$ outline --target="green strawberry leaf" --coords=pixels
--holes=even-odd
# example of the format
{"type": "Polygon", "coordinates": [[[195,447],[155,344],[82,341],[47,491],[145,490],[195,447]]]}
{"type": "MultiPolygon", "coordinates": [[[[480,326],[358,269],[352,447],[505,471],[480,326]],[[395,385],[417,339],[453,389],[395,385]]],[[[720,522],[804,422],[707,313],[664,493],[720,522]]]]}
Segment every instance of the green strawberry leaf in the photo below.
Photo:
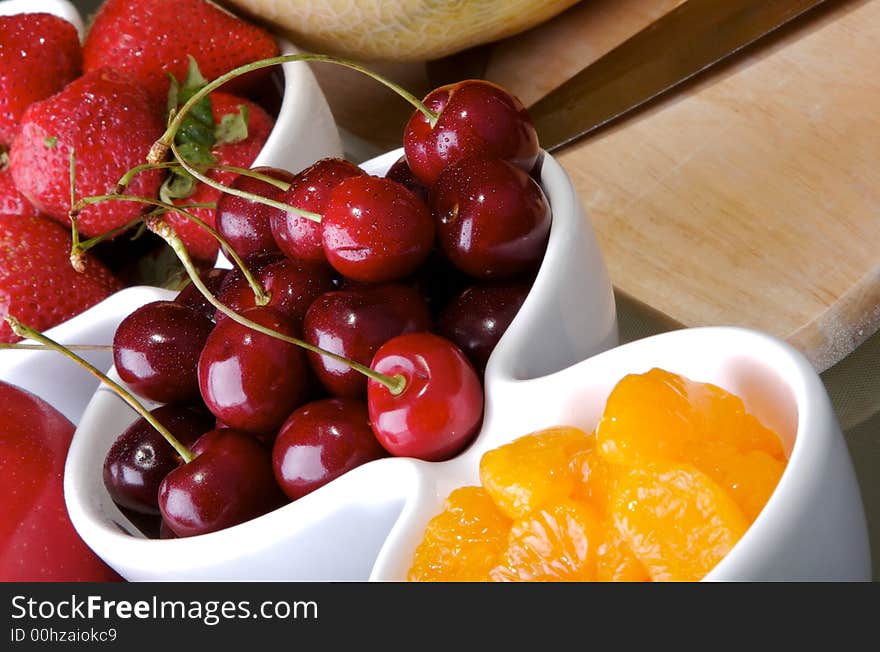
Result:
{"type": "Polygon", "coordinates": [[[179,290],[186,286],[189,279],[186,271],[171,247],[162,247],[162,248],[146,256],[141,257],[138,261],[132,282],[141,285],[149,285],[171,290],[179,290]]]}
{"type": "MultiPolygon", "coordinates": [[[[217,162],[210,151],[217,141],[210,97],[207,96],[194,105],[184,118],[175,137],[175,143],[182,158],[195,167],[208,167],[217,162]]],[[[190,55],[187,73],[182,82],[172,76],[167,102],[168,111],[177,110],[207,84],[207,80],[202,75],[195,59],[190,55]]],[[[175,199],[184,199],[190,197],[195,190],[196,180],[185,170],[181,168],[176,170],[167,177],[160,189],[160,200],[171,203],[175,199]]]]}
{"type": "Polygon", "coordinates": [[[248,136],[249,110],[247,106],[240,104],[238,113],[230,113],[223,116],[214,131],[214,136],[218,144],[227,144],[239,142],[246,140],[248,136]]]}

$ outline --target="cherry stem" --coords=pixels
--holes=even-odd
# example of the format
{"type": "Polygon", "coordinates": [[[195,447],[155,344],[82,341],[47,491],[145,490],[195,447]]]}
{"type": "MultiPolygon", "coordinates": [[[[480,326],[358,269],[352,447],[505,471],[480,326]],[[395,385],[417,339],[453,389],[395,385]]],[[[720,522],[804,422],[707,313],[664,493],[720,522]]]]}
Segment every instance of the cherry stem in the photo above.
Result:
{"type": "MultiPolygon", "coordinates": [[[[193,214],[185,209],[186,205],[178,206],[157,200],[133,195],[102,195],[82,198],[70,212],[71,221],[75,219],[76,214],[86,206],[104,201],[126,201],[137,202],[157,207],[163,210],[159,212],[178,212],[193,221],[210,234],[219,242],[225,253],[240,270],[254,293],[256,305],[261,306],[268,304],[271,297],[264,289],[235,250],[229,244],[215,229],[193,214]]],[[[141,216],[138,221],[147,219],[141,216]]],[[[202,205],[195,204],[191,206],[198,207],[202,205]]]]}
{"type": "Polygon", "coordinates": [[[187,464],[196,456],[185,446],[156,419],[130,392],[121,385],[112,380],[88,362],[74,353],[70,348],[58,343],[32,328],[27,326],[9,314],[5,319],[15,333],[19,336],[32,339],[58,352],[79,365],[108,386],[133,409],[164,437],[187,464]]]}
{"type": "MultiPolygon", "coordinates": [[[[209,170],[225,171],[259,180],[269,184],[285,193],[291,185],[284,181],[262,173],[249,169],[225,165],[210,165],[204,169],[209,170]]],[[[182,165],[176,160],[153,164],[147,163],[136,166],[128,170],[118,182],[114,194],[122,194],[135,176],[141,172],[164,169],[183,169],[182,165]]]]}
{"type": "MultiPolygon", "coordinates": [[[[72,351],[112,351],[112,345],[98,345],[76,344],[65,344],[64,347],[72,351]]],[[[37,350],[47,350],[51,348],[43,344],[2,343],[0,343],[0,349],[37,350]]]]}
{"type": "Polygon", "coordinates": [[[164,239],[175,252],[191,278],[192,282],[209,302],[228,317],[241,325],[266,335],[300,347],[320,355],[329,357],[348,366],[362,374],[382,384],[395,396],[403,392],[406,386],[406,379],[400,374],[389,376],[375,371],[369,367],[313,345],[300,339],[285,335],[255,322],[241,315],[219,301],[204,284],[197,272],[182,241],[166,221],[157,216],[151,216],[146,219],[147,228],[164,239]]]}
{"type": "Polygon", "coordinates": [[[201,172],[180,155],[175,142],[172,141],[171,150],[176,160],[184,170],[203,183],[224,193],[233,195],[287,212],[291,212],[316,222],[321,223],[322,216],[318,214],[253,193],[226,186],[212,179],[201,172]]]}
{"type": "Polygon", "coordinates": [[[196,103],[228,81],[252,71],[289,62],[310,61],[331,63],[355,70],[370,77],[394,91],[427,117],[432,127],[436,124],[439,116],[413,95],[397,84],[355,62],[327,55],[311,54],[298,54],[294,55],[286,55],[265,59],[238,67],[213,80],[193,95],[169,121],[166,131],[152,147],[147,159],[148,163],[158,163],[164,160],[185,117],[196,103]]]}

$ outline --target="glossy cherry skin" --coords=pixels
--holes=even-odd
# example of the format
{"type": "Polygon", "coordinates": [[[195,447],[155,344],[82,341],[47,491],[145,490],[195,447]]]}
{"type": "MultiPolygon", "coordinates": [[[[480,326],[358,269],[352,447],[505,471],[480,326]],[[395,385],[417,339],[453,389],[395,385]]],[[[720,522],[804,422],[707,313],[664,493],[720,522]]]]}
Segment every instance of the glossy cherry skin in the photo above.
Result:
{"type": "Polygon", "coordinates": [[[430,333],[400,335],[384,344],[376,354],[371,365],[373,370],[389,376],[402,375],[406,381],[405,389],[396,397],[382,384],[372,379],[368,381],[368,405],[373,432],[384,448],[393,455],[413,457],[429,461],[444,460],[460,452],[476,435],[482,422],[483,410],[483,393],[478,375],[464,354],[451,341],[430,333]]]}
{"type": "Polygon", "coordinates": [[[539,152],[538,138],[528,113],[520,101],[501,87],[483,80],[467,80],[438,88],[427,95],[422,102],[440,116],[433,128],[423,112],[415,111],[407,124],[403,138],[406,159],[414,175],[428,186],[432,186],[445,168],[465,158],[478,155],[505,159],[527,172],[535,165],[539,152]]]}
{"type": "MultiPolygon", "coordinates": [[[[281,198],[284,203],[323,216],[331,193],[343,180],[356,176],[365,176],[366,172],[349,161],[337,158],[326,158],[316,162],[296,175],[289,189],[281,198]]],[[[320,223],[291,212],[280,212],[271,216],[271,230],[278,247],[285,255],[292,259],[316,263],[327,263],[322,243],[322,227],[320,223]]]]}
{"type": "MultiPolygon", "coordinates": [[[[256,434],[263,434],[277,429],[294,409],[304,402],[310,385],[308,365],[301,349],[297,346],[266,335],[227,319],[216,327],[207,340],[198,363],[198,381],[205,404],[214,415],[230,428],[256,434]]],[[[294,327],[289,319],[269,308],[260,307],[242,311],[242,315],[261,325],[286,335],[293,335],[294,327]]]]}
{"type": "Polygon", "coordinates": [[[469,275],[479,279],[497,279],[508,278],[534,270],[540,263],[546,249],[551,223],[550,207],[542,190],[528,174],[503,160],[477,157],[463,160],[444,171],[432,190],[431,208],[436,221],[438,244],[454,265],[469,275]]]}
{"type": "Polygon", "coordinates": [[[164,523],[177,537],[188,537],[220,530],[245,522],[272,510],[286,502],[274,479],[270,451],[248,434],[231,429],[208,431],[192,447],[196,459],[171,471],[160,484],[159,503],[164,523]]]}
{"type": "Polygon", "coordinates": [[[113,356],[116,369],[121,379],[138,395],[157,402],[184,404],[198,402],[199,390],[196,368],[201,351],[214,325],[209,319],[182,303],[170,301],[155,301],[140,307],[126,317],[118,326],[113,339],[113,356]]]}
{"type": "MultiPolygon", "coordinates": [[[[194,284],[191,282],[180,291],[173,301],[188,306],[212,321],[214,320],[215,307],[211,304],[194,284]]],[[[228,269],[214,268],[200,273],[200,278],[210,292],[216,296],[217,293],[229,271],[228,269]]]]}
{"type": "Polygon", "coordinates": [[[358,176],[344,180],[332,192],[324,213],[322,235],[324,251],[328,261],[338,272],[353,280],[377,283],[400,279],[416,270],[429,254],[434,240],[434,223],[424,202],[402,185],[389,179],[369,176],[358,176]]]}
{"type": "Polygon", "coordinates": [[[71,523],[64,500],[63,484],[64,470],[70,444],[75,427],[67,418],[42,399],[9,383],[0,381],[0,491],[3,497],[0,501],[0,582],[46,581],[65,582],[82,581],[101,582],[122,580],[82,540],[71,523]]]}
{"type": "MultiPolygon", "coordinates": [[[[104,484],[114,502],[121,507],[143,514],[159,515],[158,492],[160,483],[168,473],[181,464],[182,460],[174,449],[153,426],[143,418],[139,418],[115,440],[106,456],[103,467],[104,484]]],[[[151,411],[152,415],[187,448],[206,432],[212,429],[213,419],[208,415],[183,406],[165,405],[151,411]]]]}
{"type": "Polygon", "coordinates": [[[478,373],[483,374],[490,355],[518,312],[530,289],[530,283],[505,284],[481,283],[470,287],[448,304],[439,317],[437,332],[453,342],[468,356],[478,373]]]}
{"type": "Polygon", "coordinates": [[[405,156],[401,156],[389,169],[385,176],[387,178],[395,181],[403,185],[427,203],[429,195],[429,188],[414,175],[407,162],[405,156]]]}
{"type": "MultiPolygon", "coordinates": [[[[368,366],[381,345],[397,335],[431,330],[432,321],[424,300],[416,289],[400,284],[358,287],[326,293],[315,301],[306,314],[303,331],[305,340],[318,347],[368,366]]],[[[319,381],[332,395],[340,397],[365,397],[367,389],[366,377],[346,364],[308,351],[307,357],[319,381]]]]}
{"type": "MultiPolygon", "coordinates": [[[[217,230],[237,253],[243,257],[256,253],[278,251],[278,247],[272,233],[270,224],[273,217],[285,213],[280,209],[224,192],[217,201],[215,222],[217,230]]],[[[265,198],[283,202],[284,191],[267,182],[240,174],[231,184],[231,188],[254,194],[265,198]]],[[[253,171],[290,184],[294,179],[294,175],[286,170],[270,167],[255,167],[253,171]]]]}
{"type": "Polygon", "coordinates": [[[290,499],[298,499],[361,464],[386,456],[386,452],[378,442],[370,426],[366,402],[352,399],[326,399],[307,404],[294,411],[282,426],[273,446],[272,459],[276,481],[290,499]]]}
{"type": "MultiPolygon", "coordinates": [[[[322,294],[332,289],[333,283],[331,272],[327,266],[304,263],[281,257],[276,260],[260,266],[255,275],[264,290],[271,296],[267,306],[276,310],[292,320],[296,332],[299,332],[306,312],[314,300],[322,294]]],[[[255,306],[255,295],[243,276],[239,274],[222,288],[217,296],[221,303],[238,312],[255,306]]],[[[215,314],[215,321],[219,324],[229,318],[218,309],[215,314]]]]}

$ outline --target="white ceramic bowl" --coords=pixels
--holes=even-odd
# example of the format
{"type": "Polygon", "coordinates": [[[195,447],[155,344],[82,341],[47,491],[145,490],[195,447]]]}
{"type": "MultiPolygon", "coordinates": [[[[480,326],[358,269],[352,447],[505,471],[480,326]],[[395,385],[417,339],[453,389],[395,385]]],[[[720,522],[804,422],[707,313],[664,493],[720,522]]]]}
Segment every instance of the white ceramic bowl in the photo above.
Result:
{"type": "MultiPolygon", "coordinates": [[[[282,101],[274,128],[253,165],[274,166],[297,172],[320,158],[341,155],[342,149],[339,134],[326,100],[309,66],[304,62],[282,64],[282,101]]],[[[75,424],[98,385],[91,376],[50,353],[7,350],[0,352],[0,379],[16,384],[40,396],[55,406],[75,424]]],[[[65,343],[104,344],[111,342],[118,321],[139,301],[146,301],[151,290],[145,288],[127,290],[102,302],[89,311],[47,333],[65,343]]],[[[83,35],[83,21],[75,6],[66,0],[0,0],[0,15],[30,12],[47,12],[69,20],[83,35]]],[[[90,352],[83,356],[100,369],[107,369],[112,363],[112,357],[107,352],[90,352]]],[[[289,42],[279,38],[279,49],[286,54],[297,52],[289,42]]]]}
{"type": "MultiPolygon", "coordinates": [[[[148,540],[133,527],[112,502],[100,478],[103,459],[116,436],[136,417],[108,388],[101,387],[89,404],[72,441],[65,474],[65,493],[70,517],[83,539],[126,579],[138,580],[367,580],[376,558],[402,512],[412,512],[414,491],[435,473],[430,465],[403,458],[382,459],[359,467],[301,499],[264,516],[226,530],[188,539],[148,540]]],[[[492,426],[511,408],[497,391],[504,388],[497,382],[508,376],[532,378],[557,371],[617,344],[615,309],[610,283],[590,224],[564,171],[549,155],[543,160],[542,181],[554,213],[547,253],[530,294],[491,357],[487,369],[486,425],[473,450],[482,449],[492,426]]],[[[363,165],[371,173],[383,174],[402,153],[396,150],[363,165]]],[[[149,297],[139,290],[127,307],[129,311],[148,300],[170,297],[170,293],[154,289],[149,297]]]]}

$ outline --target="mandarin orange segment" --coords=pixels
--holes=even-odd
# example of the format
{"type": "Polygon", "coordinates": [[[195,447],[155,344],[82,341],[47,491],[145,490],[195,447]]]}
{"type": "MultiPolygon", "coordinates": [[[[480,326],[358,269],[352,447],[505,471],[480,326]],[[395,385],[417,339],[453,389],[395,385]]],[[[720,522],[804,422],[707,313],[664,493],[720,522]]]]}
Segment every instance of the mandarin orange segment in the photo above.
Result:
{"type": "Polygon", "coordinates": [[[786,464],[762,450],[757,450],[741,453],[733,446],[724,442],[698,442],[689,447],[687,457],[692,464],[728,492],[743,512],[749,523],[753,522],[764,506],[777,485],[786,464]]]}
{"type": "Polygon", "coordinates": [[[706,575],[732,548],[748,527],[747,520],[733,499],[707,476],[692,466],[685,464],[659,463],[642,468],[633,468],[619,477],[612,500],[612,519],[624,539],[655,581],[697,581],[706,575]]]}
{"type": "Polygon", "coordinates": [[[486,581],[490,570],[496,565],[507,545],[509,533],[512,523],[495,505],[484,489],[470,486],[454,490],[446,500],[444,510],[429,522],[424,537],[415,552],[413,563],[408,574],[408,581],[486,581]]]}
{"type": "Polygon", "coordinates": [[[480,461],[480,478],[483,486],[500,509],[513,519],[523,518],[531,512],[546,505],[554,504],[568,497],[574,489],[576,480],[570,461],[576,452],[592,449],[594,442],[584,431],[571,427],[560,427],[545,430],[521,437],[512,442],[485,453],[480,461]]]}
{"type": "Polygon", "coordinates": [[[513,524],[506,549],[498,566],[489,572],[489,578],[494,581],[595,581],[599,546],[603,535],[598,513],[588,505],[570,500],[563,501],[539,510],[513,524]]]}
{"type": "Polygon", "coordinates": [[[776,433],[765,427],[752,415],[747,413],[741,399],[712,384],[695,382],[682,376],[659,369],[653,369],[643,374],[626,376],[616,386],[610,395],[597,430],[598,449],[610,461],[621,464],[633,464],[653,460],[686,461],[688,448],[693,442],[715,441],[726,442],[743,453],[758,449],[781,461],[785,459],[781,442],[776,433]]]}
{"type": "Polygon", "coordinates": [[[588,502],[602,514],[607,514],[611,495],[613,491],[617,470],[615,465],[607,461],[600,453],[596,447],[588,450],[577,451],[570,461],[576,479],[575,486],[571,495],[574,499],[588,502]]]}
{"type": "Polygon", "coordinates": [[[605,521],[603,529],[603,538],[598,549],[597,573],[596,580],[602,582],[644,582],[652,580],[646,568],[636,556],[631,548],[612,522],[605,521]]]}

